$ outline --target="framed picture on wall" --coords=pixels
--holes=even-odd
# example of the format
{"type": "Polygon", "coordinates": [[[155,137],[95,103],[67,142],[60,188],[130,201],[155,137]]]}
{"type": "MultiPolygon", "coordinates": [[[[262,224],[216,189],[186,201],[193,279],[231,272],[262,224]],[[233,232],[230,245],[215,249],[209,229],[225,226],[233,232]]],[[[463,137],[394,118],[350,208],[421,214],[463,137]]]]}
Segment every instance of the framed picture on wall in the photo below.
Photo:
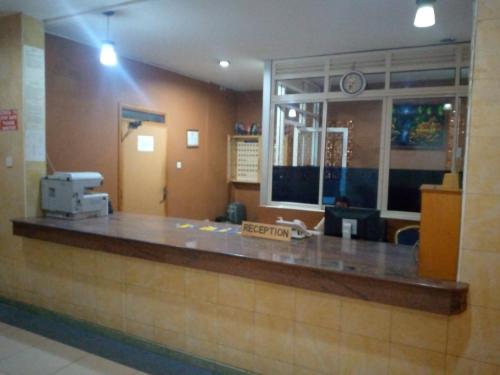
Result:
{"type": "Polygon", "coordinates": [[[199,130],[193,129],[188,129],[187,132],[187,147],[190,148],[195,148],[199,147],[199,130]]]}
{"type": "Polygon", "coordinates": [[[402,100],[393,105],[391,140],[391,145],[393,148],[408,149],[442,149],[446,143],[446,130],[449,125],[451,118],[451,111],[446,109],[445,103],[430,103],[420,102],[416,103],[411,101],[406,102],[402,100]]]}

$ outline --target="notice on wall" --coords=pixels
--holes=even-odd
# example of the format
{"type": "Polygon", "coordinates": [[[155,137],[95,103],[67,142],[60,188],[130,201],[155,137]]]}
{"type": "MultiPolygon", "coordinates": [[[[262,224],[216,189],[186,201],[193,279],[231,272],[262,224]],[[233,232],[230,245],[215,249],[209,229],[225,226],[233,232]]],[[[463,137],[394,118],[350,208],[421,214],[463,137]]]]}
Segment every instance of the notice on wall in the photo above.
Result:
{"type": "Polygon", "coordinates": [[[17,110],[13,109],[9,109],[11,110],[0,110],[0,131],[7,131],[18,130],[18,119],[17,110]]]}
{"type": "Polygon", "coordinates": [[[154,136],[138,135],[137,148],[138,152],[154,152],[154,136]]]}
{"type": "Polygon", "coordinates": [[[45,145],[45,129],[26,129],[24,134],[25,138],[25,161],[45,161],[46,150],[45,145]]]}
{"type": "Polygon", "coordinates": [[[37,48],[30,46],[23,46],[23,124],[25,129],[45,129],[45,82],[44,53],[43,49],[37,48]]]}
{"type": "Polygon", "coordinates": [[[43,49],[30,46],[23,46],[23,119],[24,135],[25,157],[25,161],[46,161],[45,131],[45,66],[44,53],[43,49]]]}

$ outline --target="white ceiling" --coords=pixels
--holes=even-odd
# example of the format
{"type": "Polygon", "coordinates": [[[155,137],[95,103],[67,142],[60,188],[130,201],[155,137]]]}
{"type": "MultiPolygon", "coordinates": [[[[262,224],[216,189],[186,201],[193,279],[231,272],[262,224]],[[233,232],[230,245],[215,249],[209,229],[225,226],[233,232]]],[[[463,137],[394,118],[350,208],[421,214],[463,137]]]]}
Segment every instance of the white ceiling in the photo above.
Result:
{"type": "Polygon", "coordinates": [[[239,90],[260,89],[264,59],[298,57],[356,51],[436,44],[443,38],[453,38],[459,41],[470,41],[472,25],[472,0],[437,0],[435,5],[437,22],[434,27],[423,29],[413,28],[413,19],[416,9],[415,0],[133,0],[129,1],[107,0],[0,0],[0,11],[20,11],[44,21],[47,32],[97,47],[105,35],[105,19],[101,12],[110,8],[117,13],[111,20],[111,37],[114,41],[119,55],[161,67],[189,76],[239,90]],[[218,59],[228,59],[232,62],[230,69],[224,70],[217,65],[218,59]]]}

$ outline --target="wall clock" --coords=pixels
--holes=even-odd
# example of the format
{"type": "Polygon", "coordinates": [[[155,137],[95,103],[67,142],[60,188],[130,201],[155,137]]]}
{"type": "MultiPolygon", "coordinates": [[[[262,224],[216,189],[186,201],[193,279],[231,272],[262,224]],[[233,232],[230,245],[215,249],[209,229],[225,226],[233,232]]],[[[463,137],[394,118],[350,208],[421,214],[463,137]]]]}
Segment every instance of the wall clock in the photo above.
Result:
{"type": "Polygon", "coordinates": [[[348,72],[342,76],[340,83],[340,87],[342,92],[350,96],[355,96],[361,94],[364,90],[366,86],[366,81],[365,76],[361,72],[352,70],[348,72]]]}

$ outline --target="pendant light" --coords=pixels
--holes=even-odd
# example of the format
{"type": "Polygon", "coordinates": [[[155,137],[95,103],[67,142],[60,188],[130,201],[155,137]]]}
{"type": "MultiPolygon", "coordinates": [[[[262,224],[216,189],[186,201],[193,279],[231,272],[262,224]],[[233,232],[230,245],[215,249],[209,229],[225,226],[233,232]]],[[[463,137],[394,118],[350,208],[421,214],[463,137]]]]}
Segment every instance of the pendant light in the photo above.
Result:
{"type": "Polygon", "coordinates": [[[417,10],[414,21],[414,26],[420,28],[432,27],[435,23],[435,17],[434,6],[435,0],[416,0],[417,10]]]}
{"type": "Polygon", "coordinates": [[[102,14],[106,16],[106,39],[102,43],[100,53],[100,61],[102,65],[109,66],[115,66],[117,63],[117,58],[116,53],[114,48],[114,44],[109,38],[109,21],[110,17],[114,15],[114,11],[107,11],[102,14]]]}

